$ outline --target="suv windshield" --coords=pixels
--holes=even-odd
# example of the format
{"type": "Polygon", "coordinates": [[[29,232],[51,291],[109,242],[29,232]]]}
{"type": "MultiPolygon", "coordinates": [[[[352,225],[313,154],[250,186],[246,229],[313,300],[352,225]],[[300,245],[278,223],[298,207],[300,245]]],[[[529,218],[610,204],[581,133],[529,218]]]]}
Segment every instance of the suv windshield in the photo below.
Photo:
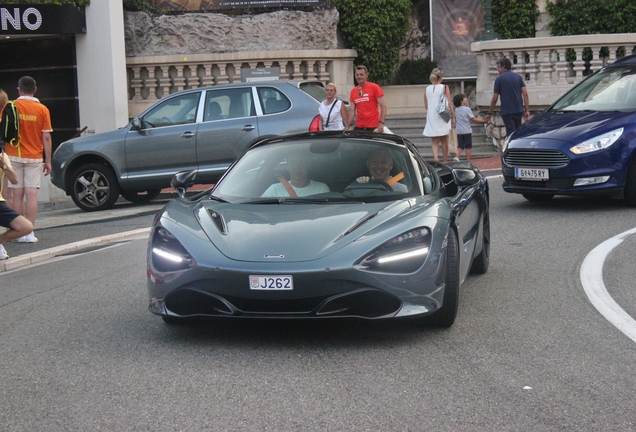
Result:
{"type": "Polygon", "coordinates": [[[636,67],[632,66],[625,67],[606,68],[591,76],[569,92],[554,105],[550,110],[565,111],[636,111],[636,67]]]}
{"type": "Polygon", "coordinates": [[[248,202],[262,204],[273,204],[287,202],[299,203],[336,202],[361,202],[398,200],[418,192],[414,164],[406,149],[391,143],[374,140],[339,138],[325,138],[273,143],[251,149],[227,174],[213,192],[216,197],[235,203],[248,202]]]}

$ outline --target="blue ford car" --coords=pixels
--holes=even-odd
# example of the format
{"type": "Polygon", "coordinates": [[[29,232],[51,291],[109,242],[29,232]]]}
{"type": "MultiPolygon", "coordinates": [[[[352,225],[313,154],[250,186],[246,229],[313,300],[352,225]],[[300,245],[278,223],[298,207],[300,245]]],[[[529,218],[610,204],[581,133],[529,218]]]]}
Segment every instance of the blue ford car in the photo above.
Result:
{"type": "Polygon", "coordinates": [[[557,195],[584,195],[613,196],[621,194],[629,205],[636,205],[636,54],[621,59],[601,69],[570,90],[550,107],[523,125],[510,136],[504,145],[502,169],[504,177],[503,189],[507,192],[521,194],[530,201],[546,201],[557,195]]]}

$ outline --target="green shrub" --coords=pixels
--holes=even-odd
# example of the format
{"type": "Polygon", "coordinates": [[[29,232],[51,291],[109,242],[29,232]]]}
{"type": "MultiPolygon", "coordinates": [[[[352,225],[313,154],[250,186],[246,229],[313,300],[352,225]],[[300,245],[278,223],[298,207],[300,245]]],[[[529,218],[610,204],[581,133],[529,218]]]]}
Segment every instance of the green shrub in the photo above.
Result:
{"type": "Polygon", "coordinates": [[[340,15],[339,27],[348,47],[357,50],[359,56],[355,63],[367,66],[370,75],[369,80],[382,84],[390,81],[399,59],[399,47],[405,39],[408,29],[408,20],[412,10],[411,0],[333,0],[340,15]]]}
{"type": "Polygon", "coordinates": [[[407,59],[401,64],[396,75],[393,80],[393,84],[398,85],[407,85],[430,84],[430,74],[433,69],[437,67],[437,63],[429,58],[414,60],[407,59]]]}
{"type": "Polygon", "coordinates": [[[155,4],[153,0],[123,0],[123,4],[124,10],[129,11],[137,11],[156,12],[155,4]]]}
{"type": "Polygon", "coordinates": [[[534,0],[492,0],[492,9],[493,25],[494,31],[500,35],[502,39],[527,38],[535,38],[535,23],[539,16],[539,8],[534,0]]]}
{"type": "Polygon", "coordinates": [[[550,25],[551,33],[556,36],[594,34],[631,33],[636,32],[636,2],[632,0],[556,0],[547,4],[547,10],[553,19],[550,25]]]}
{"type": "MultiPolygon", "coordinates": [[[[636,32],[636,3],[632,0],[555,0],[554,3],[549,2],[546,9],[551,16],[550,30],[553,35],[559,36],[594,34],[631,33],[636,32]]],[[[588,64],[594,56],[590,48],[585,48],[582,54],[583,60],[588,64]]],[[[576,54],[573,49],[569,49],[566,58],[570,63],[576,60],[576,54]]],[[[609,53],[608,47],[602,47],[600,57],[607,57],[609,53]]],[[[619,58],[625,55],[625,50],[621,47],[616,54],[619,58]]]]}

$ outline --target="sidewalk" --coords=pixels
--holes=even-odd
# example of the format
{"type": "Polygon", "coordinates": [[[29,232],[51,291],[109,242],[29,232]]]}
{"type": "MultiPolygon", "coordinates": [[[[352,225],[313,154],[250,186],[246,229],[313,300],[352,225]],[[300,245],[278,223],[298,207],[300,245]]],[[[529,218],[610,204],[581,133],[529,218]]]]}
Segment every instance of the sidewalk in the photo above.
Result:
{"type": "Polygon", "coordinates": [[[501,170],[502,167],[501,162],[501,155],[492,155],[494,156],[482,157],[474,157],[471,161],[474,165],[482,171],[495,170],[501,170]]]}
{"type": "MultiPolygon", "coordinates": [[[[58,227],[87,223],[120,219],[133,216],[141,216],[155,214],[171,199],[177,194],[170,188],[163,190],[159,198],[149,203],[139,204],[132,204],[121,198],[113,209],[95,212],[85,212],[76,207],[70,199],[40,206],[36,226],[36,231],[58,227]]],[[[84,248],[124,240],[146,235],[149,228],[136,230],[89,239],[45,249],[16,256],[14,247],[10,259],[0,261],[0,273],[29,265],[84,248]]],[[[482,171],[501,170],[501,159],[499,155],[484,157],[475,157],[470,161],[482,171]]],[[[195,185],[190,191],[198,191],[207,189],[210,185],[195,185]]]]}

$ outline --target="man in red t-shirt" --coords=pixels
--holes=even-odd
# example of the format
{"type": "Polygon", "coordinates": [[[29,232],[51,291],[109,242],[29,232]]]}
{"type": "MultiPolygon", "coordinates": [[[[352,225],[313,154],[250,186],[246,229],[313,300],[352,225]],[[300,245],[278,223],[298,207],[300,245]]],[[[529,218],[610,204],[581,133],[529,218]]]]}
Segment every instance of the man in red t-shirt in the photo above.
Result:
{"type": "Polygon", "coordinates": [[[384,94],[381,88],[377,84],[366,81],[369,75],[366,67],[362,65],[357,65],[355,73],[355,78],[359,85],[353,88],[350,94],[350,99],[351,107],[347,120],[346,129],[349,129],[355,117],[355,129],[371,131],[384,132],[384,123],[386,116],[387,109],[383,98],[384,94]]]}

